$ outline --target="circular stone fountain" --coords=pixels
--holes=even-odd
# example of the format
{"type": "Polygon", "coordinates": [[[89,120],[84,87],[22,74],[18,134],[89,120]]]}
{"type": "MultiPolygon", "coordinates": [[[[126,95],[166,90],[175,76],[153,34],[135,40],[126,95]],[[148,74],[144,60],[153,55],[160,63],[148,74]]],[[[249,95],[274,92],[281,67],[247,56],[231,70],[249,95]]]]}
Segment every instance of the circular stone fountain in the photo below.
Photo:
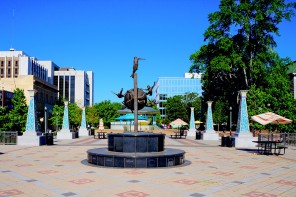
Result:
{"type": "Polygon", "coordinates": [[[164,148],[165,135],[161,134],[142,132],[127,132],[125,133],[112,133],[108,134],[108,148],[101,148],[91,149],[87,151],[88,157],[88,162],[95,165],[102,166],[110,167],[133,168],[148,168],[165,167],[169,167],[184,164],[184,159],[185,151],[181,150],[168,148],[164,148]]]}

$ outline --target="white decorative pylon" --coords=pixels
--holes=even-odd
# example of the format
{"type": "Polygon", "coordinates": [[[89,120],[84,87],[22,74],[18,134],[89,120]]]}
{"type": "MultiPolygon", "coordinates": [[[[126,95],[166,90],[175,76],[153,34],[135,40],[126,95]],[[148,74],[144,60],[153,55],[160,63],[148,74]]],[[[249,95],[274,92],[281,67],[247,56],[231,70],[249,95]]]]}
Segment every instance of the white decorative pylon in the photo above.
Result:
{"type": "Polygon", "coordinates": [[[219,135],[214,129],[213,125],[212,108],[212,101],[209,101],[207,102],[208,106],[207,112],[206,129],[204,134],[203,132],[203,140],[214,140],[218,141],[219,139],[219,135]]]}
{"type": "Polygon", "coordinates": [[[89,131],[87,130],[86,123],[85,108],[84,106],[82,109],[82,115],[81,124],[79,130],[79,136],[89,136],[89,131]]]}
{"type": "Polygon", "coordinates": [[[254,138],[251,132],[250,133],[249,124],[249,120],[248,115],[246,97],[247,99],[247,90],[241,90],[240,93],[240,103],[238,116],[237,125],[237,129],[235,135],[235,147],[238,148],[255,148],[256,146],[257,145],[253,142],[251,141],[256,141],[257,139],[255,136],[254,138]]]}
{"type": "Polygon", "coordinates": [[[17,140],[17,144],[19,145],[38,146],[46,144],[46,140],[45,136],[41,136],[41,132],[38,131],[37,128],[36,110],[35,103],[35,95],[36,91],[34,90],[28,90],[30,98],[30,100],[27,117],[26,126],[26,130],[23,134],[22,136],[18,136],[17,140]]]}
{"type": "Polygon", "coordinates": [[[75,133],[70,131],[69,127],[69,123],[68,106],[68,101],[65,101],[64,104],[65,104],[64,111],[63,121],[62,130],[61,129],[58,133],[57,131],[57,139],[74,139],[75,137],[75,133]]]}
{"type": "Polygon", "coordinates": [[[189,136],[196,136],[195,120],[194,115],[194,107],[191,107],[191,112],[190,121],[190,125],[189,130],[187,134],[189,136]]]}

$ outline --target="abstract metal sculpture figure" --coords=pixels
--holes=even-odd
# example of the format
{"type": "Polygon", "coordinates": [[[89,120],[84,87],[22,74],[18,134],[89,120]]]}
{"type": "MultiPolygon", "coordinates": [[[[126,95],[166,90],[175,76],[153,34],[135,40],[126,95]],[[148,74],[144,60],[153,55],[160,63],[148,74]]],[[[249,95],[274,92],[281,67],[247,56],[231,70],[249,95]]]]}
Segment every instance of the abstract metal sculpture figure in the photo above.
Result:
{"type": "Polygon", "coordinates": [[[148,102],[147,107],[152,107],[157,104],[158,104],[155,99],[151,101],[152,100],[147,99],[149,100],[149,104],[148,102]]]}
{"type": "Polygon", "coordinates": [[[116,94],[117,93],[111,92],[114,93],[116,95],[117,95],[118,98],[123,98],[125,96],[122,94],[123,88],[121,88],[120,92],[116,94]]]}
{"type": "Polygon", "coordinates": [[[134,78],[134,74],[138,69],[138,61],[140,60],[144,60],[146,59],[134,57],[133,66],[133,71],[131,77],[134,78]]]}
{"type": "MultiPolygon", "coordinates": [[[[128,90],[125,94],[124,98],[124,102],[123,102],[125,106],[133,112],[134,110],[134,89],[132,89],[128,90]]],[[[146,94],[142,89],[138,89],[138,110],[140,110],[144,108],[147,104],[147,98],[146,94]]]]}
{"type": "Polygon", "coordinates": [[[152,96],[152,91],[156,83],[154,82],[153,86],[151,88],[150,85],[147,85],[147,89],[145,89],[149,91],[146,93],[146,94],[150,96],[152,96]]]}

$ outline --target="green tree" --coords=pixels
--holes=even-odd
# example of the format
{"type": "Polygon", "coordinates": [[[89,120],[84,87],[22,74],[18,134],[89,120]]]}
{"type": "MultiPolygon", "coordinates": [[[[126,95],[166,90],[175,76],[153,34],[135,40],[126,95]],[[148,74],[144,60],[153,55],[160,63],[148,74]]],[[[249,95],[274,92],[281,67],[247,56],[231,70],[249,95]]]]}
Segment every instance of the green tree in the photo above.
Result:
{"type": "Polygon", "coordinates": [[[94,106],[90,106],[86,108],[86,119],[87,123],[91,125],[92,126],[98,125],[99,123],[99,118],[97,110],[94,106]]]}
{"type": "MultiPolygon", "coordinates": [[[[291,62],[287,59],[281,59],[276,55],[273,59],[272,65],[269,69],[266,79],[266,86],[259,88],[253,85],[248,93],[248,99],[247,99],[249,111],[249,116],[255,115],[269,111],[276,113],[290,119],[294,122],[296,121],[296,100],[292,97],[290,82],[288,74],[287,75],[288,66],[287,62],[291,62]]],[[[282,125],[272,125],[262,126],[255,123],[251,122],[251,125],[256,129],[268,129],[286,131],[296,131],[296,124],[282,125]]]]}
{"type": "Polygon", "coordinates": [[[49,119],[55,127],[55,130],[59,130],[62,126],[63,119],[64,107],[63,105],[56,105],[58,104],[54,105],[51,117],[49,119]]]}
{"type": "Polygon", "coordinates": [[[183,100],[183,96],[179,95],[168,98],[167,100],[164,104],[164,106],[166,110],[166,118],[165,122],[171,122],[178,118],[179,118],[185,121],[186,122],[188,122],[189,118],[188,115],[187,106],[185,102],[183,100]]]}
{"type": "Polygon", "coordinates": [[[24,132],[26,128],[26,122],[28,110],[28,107],[26,103],[26,99],[24,94],[24,90],[17,88],[14,90],[14,94],[12,99],[13,109],[9,111],[8,116],[7,129],[13,131],[24,132]]]}
{"type": "Polygon", "coordinates": [[[119,117],[118,110],[121,109],[122,105],[121,104],[116,102],[112,103],[111,102],[110,100],[106,100],[104,101],[103,101],[94,105],[95,109],[96,108],[98,115],[98,117],[103,119],[104,123],[104,125],[108,126],[110,129],[110,123],[113,121],[115,121],[115,118],[119,117]]]}
{"type": "Polygon", "coordinates": [[[194,65],[190,68],[204,73],[202,80],[203,86],[203,95],[204,101],[217,101],[218,99],[237,110],[236,103],[238,90],[249,89],[251,86],[256,84],[257,88],[266,87],[269,70],[272,66],[275,55],[274,47],[276,47],[276,43],[273,36],[279,36],[279,30],[278,25],[284,20],[290,20],[294,13],[296,2],[288,3],[284,0],[275,0],[271,1],[261,0],[244,1],[228,0],[221,0],[219,7],[219,11],[209,14],[209,19],[210,25],[203,35],[207,43],[200,48],[196,53],[192,54],[190,58],[194,65]]]}
{"type": "Polygon", "coordinates": [[[82,115],[82,109],[78,107],[79,106],[75,103],[69,103],[68,107],[69,113],[69,122],[71,126],[71,127],[74,131],[79,125],[80,127],[82,115]]]}
{"type": "Polygon", "coordinates": [[[7,128],[9,128],[8,126],[9,118],[8,120],[9,109],[8,111],[7,107],[0,107],[0,123],[1,121],[0,127],[0,131],[6,131],[10,130],[7,128]]]}
{"type": "Polygon", "coordinates": [[[223,123],[227,122],[228,118],[228,115],[226,115],[228,110],[227,111],[228,107],[228,106],[225,105],[222,101],[218,100],[214,103],[213,104],[213,122],[217,124],[218,126],[218,131],[220,130],[219,126],[223,123]]]}
{"type": "Polygon", "coordinates": [[[183,101],[186,105],[188,117],[188,120],[190,120],[191,112],[191,107],[194,107],[194,116],[195,120],[200,120],[201,118],[201,99],[199,95],[197,93],[193,92],[187,92],[183,97],[183,101]]]}

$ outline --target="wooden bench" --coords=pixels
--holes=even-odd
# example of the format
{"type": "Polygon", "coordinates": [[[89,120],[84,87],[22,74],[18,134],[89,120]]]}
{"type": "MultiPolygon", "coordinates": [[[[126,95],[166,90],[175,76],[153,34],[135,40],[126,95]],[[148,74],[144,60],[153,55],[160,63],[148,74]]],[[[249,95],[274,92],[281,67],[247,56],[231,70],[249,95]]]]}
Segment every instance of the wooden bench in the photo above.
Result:
{"type": "Polygon", "coordinates": [[[170,135],[171,138],[175,138],[175,139],[179,138],[180,139],[184,137],[185,140],[187,136],[187,130],[183,130],[185,131],[175,132],[175,133],[170,135]]]}
{"type": "Polygon", "coordinates": [[[107,137],[107,133],[105,132],[95,132],[94,135],[94,139],[97,139],[95,138],[100,139],[106,139],[107,137]]]}
{"type": "Polygon", "coordinates": [[[284,153],[282,154],[285,154],[285,149],[289,147],[283,145],[279,145],[277,146],[275,151],[278,150],[278,153],[277,151],[276,155],[280,155],[281,154],[281,150],[284,150],[284,153]]]}

